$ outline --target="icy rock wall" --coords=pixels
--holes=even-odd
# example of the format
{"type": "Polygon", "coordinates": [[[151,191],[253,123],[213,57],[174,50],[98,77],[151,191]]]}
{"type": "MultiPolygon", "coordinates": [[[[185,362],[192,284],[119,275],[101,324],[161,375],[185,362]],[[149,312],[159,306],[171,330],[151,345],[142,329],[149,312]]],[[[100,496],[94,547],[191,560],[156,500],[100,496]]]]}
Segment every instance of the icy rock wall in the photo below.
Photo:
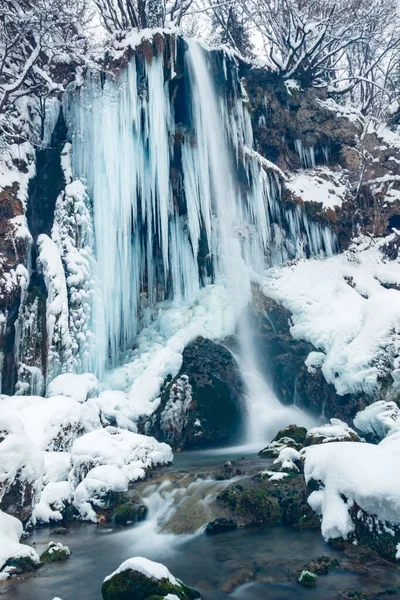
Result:
{"type": "Polygon", "coordinates": [[[166,300],[179,304],[193,302],[201,287],[213,283],[229,286],[233,297],[250,295],[250,272],[262,273],[266,267],[300,256],[333,254],[336,241],[329,229],[308,220],[301,207],[289,207],[280,202],[280,172],[254,151],[251,120],[235,60],[227,55],[205,51],[196,42],[180,40],[167,53],[166,42],[158,40],[130,53],[128,62],[112,77],[90,73],[83,87],[68,98],[67,107],[74,175],[85,179],[93,205],[99,287],[93,309],[97,317],[93,327],[96,343],[92,345],[90,368],[101,376],[107,364],[116,364],[122,353],[134,344],[143,312],[166,300]]]}

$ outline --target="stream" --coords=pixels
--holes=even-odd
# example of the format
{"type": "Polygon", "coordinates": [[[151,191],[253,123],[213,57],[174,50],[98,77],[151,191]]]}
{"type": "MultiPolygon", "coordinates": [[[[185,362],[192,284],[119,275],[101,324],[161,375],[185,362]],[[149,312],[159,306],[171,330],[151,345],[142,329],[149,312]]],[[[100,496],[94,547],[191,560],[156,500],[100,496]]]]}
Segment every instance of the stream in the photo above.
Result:
{"type": "MultiPolygon", "coordinates": [[[[208,471],[221,466],[228,458],[232,460],[243,454],[247,448],[211,452],[185,452],[176,455],[173,466],[160,470],[154,481],[150,480],[139,484],[140,492],[148,509],[147,519],[139,524],[121,528],[79,523],[71,524],[69,536],[51,536],[52,527],[42,527],[35,530],[28,540],[41,553],[51,539],[68,545],[73,553],[67,561],[44,566],[35,575],[20,582],[15,581],[3,585],[0,594],[3,600],[52,600],[56,597],[66,600],[101,600],[100,590],[103,579],[129,557],[142,556],[164,563],[173,574],[201,592],[204,600],[263,600],[268,599],[285,600],[309,598],[322,599],[338,598],[338,590],[367,590],[400,586],[400,571],[395,565],[370,567],[346,557],[326,544],[317,529],[256,526],[211,536],[204,535],[204,526],[213,516],[214,496],[242,476],[226,481],[219,481],[207,476],[208,471]],[[320,576],[316,587],[312,589],[299,586],[288,572],[301,568],[307,561],[322,555],[327,555],[340,561],[341,568],[325,576],[320,576]],[[197,473],[202,473],[202,478],[195,477],[197,473]]],[[[254,473],[266,468],[267,462],[252,454],[246,456],[247,464],[254,473]]]]}

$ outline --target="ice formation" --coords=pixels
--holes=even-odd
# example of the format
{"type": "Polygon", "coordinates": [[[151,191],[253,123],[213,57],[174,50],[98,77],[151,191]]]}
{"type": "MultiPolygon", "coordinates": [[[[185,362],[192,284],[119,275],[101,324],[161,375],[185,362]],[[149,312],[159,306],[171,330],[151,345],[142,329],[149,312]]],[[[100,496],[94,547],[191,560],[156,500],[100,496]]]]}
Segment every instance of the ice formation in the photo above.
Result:
{"type": "Polygon", "coordinates": [[[253,271],[262,273],[266,267],[296,256],[332,254],[336,241],[330,230],[308,220],[300,206],[293,208],[280,203],[280,174],[255,157],[251,122],[234,58],[225,56],[216,76],[224,81],[225,92],[216,92],[210,56],[194,41],[185,42],[185,72],[188,85],[180,92],[187,109],[179,115],[170,99],[170,86],[174,73],[165,76],[163,54],[155,54],[150,62],[137,52],[115,78],[107,77],[102,82],[96,73],[92,73],[82,88],[68,100],[68,117],[72,139],[73,174],[86,180],[88,193],[93,202],[99,289],[94,299],[92,324],[96,342],[88,348],[90,369],[103,377],[105,367],[118,365],[122,354],[134,346],[138,334],[159,302],[168,301],[175,307],[191,305],[198,301],[201,288],[211,284],[226,287],[236,319],[249,299],[250,275],[253,271]]]}

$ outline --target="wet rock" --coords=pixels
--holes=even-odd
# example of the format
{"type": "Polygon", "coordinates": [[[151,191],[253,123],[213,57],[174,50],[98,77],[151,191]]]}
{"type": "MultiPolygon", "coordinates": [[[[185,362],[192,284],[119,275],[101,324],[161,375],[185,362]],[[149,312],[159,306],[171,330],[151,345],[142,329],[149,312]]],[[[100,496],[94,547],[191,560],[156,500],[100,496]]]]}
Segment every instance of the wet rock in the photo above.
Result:
{"type": "Polygon", "coordinates": [[[60,543],[50,542],[46,550],[41,554],[40,559],[40,563],[47,563],[63,561],[69,558],[71,553],[69,547],[60,543]]]}
{"type": "Polygon", "coordinates": [[[146,506],[137,502],[129,500],[124,500],[114,511],[112,517],[116,525],[126,525],[142,521],[146,518],[148,510],[146,506]]]}
{"type": "Polygon", "coordinates": [[[238,527],[235,521],[231,519],[218,518],[208,523],[205,531],[207,535],[214,535],[216,534],[234,530],[238,527]]]}
{"type": "Polygon", "coordinates": [[[199,338],[184,349],[182,366],[178,375],[165,388],[162,394],[160,406],[157,410],[147,431],[161,441],[165,441],[176,448],[193,448],[219,446],[232,443],[240,437],[242,425],[245,419],[246,406],[243,394],[243,383],[235,361],[230,351],[221,345],[206,339],[199,338]]]}
{"type": "Polygon", "coordinates": [[[300,577],[301,573],[305,571],[310,572],[316,575],[327,575],[331,571],[340,568],[339,560],[326,556],[321,556],[311,561],[305,565],[295,573],[296,580],[300,577]]]}
{"type": "Polygon", "coordinates": [[[168,595],[175,596],[180,600],[194,600],[201,599],[199,592],[186,586],[179,580],[172,576],[166,567],[159,563],[155,563],[146,559],[137,557],[126,561],[113,573],[104,580],[101,591],[103,600],[161,600],[168,595]]]}
{"type": "Polygon", "coordinates": [[[50,535],[69,535],[69,531],[67,528],[63,527],[58,527],[51,532],[50,535]]]}
{"type": "Polygon", "coordinates": [[[27,556],[25,557],[20,557],[10,558],[2,567],[1,571],[7,573],[11,576],[16,575],[20,575],[33,572],[39,568],[40,564],[27,556]]]}

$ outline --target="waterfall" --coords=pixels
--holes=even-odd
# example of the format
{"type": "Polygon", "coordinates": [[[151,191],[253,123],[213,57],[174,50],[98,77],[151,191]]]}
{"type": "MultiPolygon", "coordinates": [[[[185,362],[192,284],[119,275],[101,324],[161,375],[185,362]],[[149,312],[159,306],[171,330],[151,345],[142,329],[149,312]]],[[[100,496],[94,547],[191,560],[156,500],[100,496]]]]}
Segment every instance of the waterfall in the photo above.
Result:
{"type": "Polygon", "coordinates": [[[218,60],[193,40],[177,45],[184,53],[183,83],[175,86],[177,55],[167,64],[163,52],[154,47],[151,59],[139,52],[133,53],[128,64],[114,76],[91,73],[80,90],[69,96],[67,110],[68,120],[73,146],[73,174],[85,180],[93,208],[99,293],[94,301],[92,328],[96,341],[91,348],[91,369],[102,377],[105,369],[117,365],[124,353],[134,348],[139,332],[157,316],[157,307],[166,302],[173,307],[189,306],[200,302],[201,290],[210,285],[223,287],[229,297],[236,323],[250,300],[250,284],[253,274],[262,275],[268,267],[296,257],[332,254],[337,241],[329,229],[310,221],[302,208],[281,202],[281,179],[278,170],[255,152],[250,115],[235,60],[227,55],[218,60]],[[173,89],[181,94],[181,104],[187,107],[184,117],[175,107],[173,89]]]}

